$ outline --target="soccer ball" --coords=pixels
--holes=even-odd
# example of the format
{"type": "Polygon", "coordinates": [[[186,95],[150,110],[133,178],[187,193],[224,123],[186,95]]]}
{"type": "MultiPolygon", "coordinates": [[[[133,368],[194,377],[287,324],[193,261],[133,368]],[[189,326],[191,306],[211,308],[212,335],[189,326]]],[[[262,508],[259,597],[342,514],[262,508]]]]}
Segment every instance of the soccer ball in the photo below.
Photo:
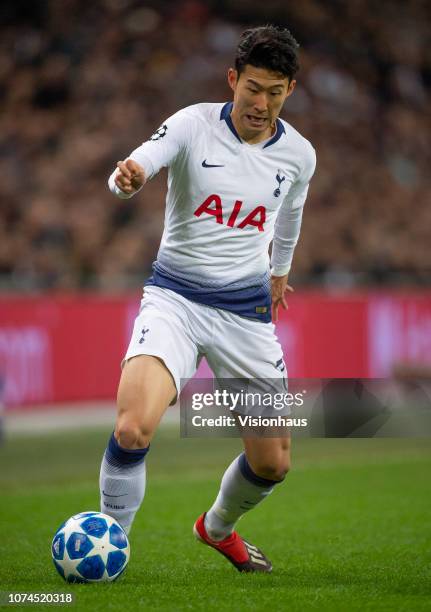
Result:
{"type": "Polygon", "coordinates": [[[54,564],[59,574],[68,582],[102,582],[115,580],[126,568],[130,554],[130,547],[126,533],[116,520],[106,514],[91,511],[81,513],[71,517],[60,526],[54,536],[51,547],[54,564]]]}

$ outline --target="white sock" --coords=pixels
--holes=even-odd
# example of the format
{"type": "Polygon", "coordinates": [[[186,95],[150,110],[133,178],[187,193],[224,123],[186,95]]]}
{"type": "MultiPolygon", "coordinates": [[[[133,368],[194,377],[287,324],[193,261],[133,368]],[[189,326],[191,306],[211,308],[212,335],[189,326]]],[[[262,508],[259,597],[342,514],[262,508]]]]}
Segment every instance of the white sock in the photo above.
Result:
{"type": "Polygon", "coordinates": [[[217,541],[224,539],[231,534],[237,521],[246,513],[266,498],[272,491],[277,482],[261,478],[252,472],[243,452],[228,467],[223,476],[219,493],[214,503],[205,516],[205,528],[210,538],[217,541]]]}
{"type": "Polygon", "coordinates": [[[146,483],[146,468],[144,458],[148,449],[129,450],[121,448],[112,435],[102,461],[99,480],[101,497],[100,506],[102,512],[111,516],[118,521],[125,531],[129,533],[135,516],[144,498],[146,483]]]}

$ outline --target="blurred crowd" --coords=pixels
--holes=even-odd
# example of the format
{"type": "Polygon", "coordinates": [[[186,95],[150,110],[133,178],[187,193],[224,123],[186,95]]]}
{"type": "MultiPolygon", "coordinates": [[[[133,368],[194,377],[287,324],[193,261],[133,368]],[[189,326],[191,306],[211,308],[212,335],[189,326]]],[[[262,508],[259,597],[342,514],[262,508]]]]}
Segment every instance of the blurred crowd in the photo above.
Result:
{"type": "Polygon", "coordinates": [[[426,1],[312,0],[288,3],[282,0],[205,2],[200,0],[167,1],[121,0],[4,0],[1,6],[0,71],[0,290],[76,289],[119,290],[138,287],[148,275],[157,251],[163,225],[166,174],[162,171],[134,200],[123,202],[112,197],[107,188],[107,178],[117,162],[148,138],[168,115],[187,105],[204,101],[223,101],[232,98],[225,79],[240,33],[245,27],[270,22],[289,27],[301,45],[301,64],[296,91],[287,102],[282,116],[314,143],[318,162],[304,214],[303,228],[291,275],[292,283],[347,287],[377,284],[430,284],[431,276],[429,248],[431,224],[431,115],[429,111],[431,74],[430,16],[426,1]]]}

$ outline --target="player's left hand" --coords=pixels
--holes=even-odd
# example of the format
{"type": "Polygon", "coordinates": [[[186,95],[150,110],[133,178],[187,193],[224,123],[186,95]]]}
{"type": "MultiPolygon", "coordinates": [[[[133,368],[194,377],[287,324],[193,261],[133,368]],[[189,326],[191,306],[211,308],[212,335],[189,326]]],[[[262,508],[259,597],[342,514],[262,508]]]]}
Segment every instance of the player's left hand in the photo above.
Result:
{"type": "Polygon", "coordinates": [[[286,291],[293,293],[294,289],[289,285],[287,284],[288,280],[288,275],[278,277],[273,275],[271,278],[272,304],[272,320],[274,323],[278,321],[278,310],[280,306],[287,311],[288,307],[285,295],[286,291]]]}

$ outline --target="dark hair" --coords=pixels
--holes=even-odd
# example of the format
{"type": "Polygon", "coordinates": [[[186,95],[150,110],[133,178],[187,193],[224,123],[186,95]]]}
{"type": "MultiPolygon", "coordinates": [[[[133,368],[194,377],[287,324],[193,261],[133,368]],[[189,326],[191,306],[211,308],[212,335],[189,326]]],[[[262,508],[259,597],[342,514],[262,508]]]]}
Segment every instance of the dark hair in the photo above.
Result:
{"type": "Polygon", "coordinates": [[[264,68],[273,72],[279,73],[287,77],[291,80],[299,68],[297,53],[299,45],[288,29],[276,27],[272,25],[267,25],[246,30],[241,34],[236,53],[235,62],[235,66],[239,76],[247,64],[251,65],[258,68],[264,68]]]}

